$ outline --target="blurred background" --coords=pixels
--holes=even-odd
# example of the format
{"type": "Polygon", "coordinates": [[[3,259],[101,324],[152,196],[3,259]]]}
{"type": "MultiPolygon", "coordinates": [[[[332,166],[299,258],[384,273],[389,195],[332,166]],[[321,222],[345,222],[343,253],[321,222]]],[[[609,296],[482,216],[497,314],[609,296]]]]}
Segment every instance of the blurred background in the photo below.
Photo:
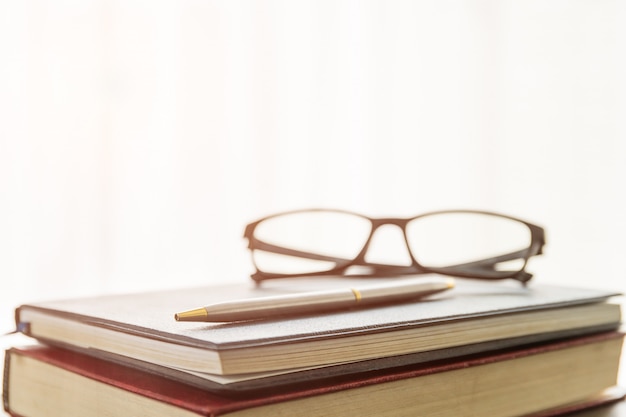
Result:
{"type": "Polygon", "coordinates": [[[43,299],[248,281],[253,268],[242,235],[246,223],[274,212],[307,207],[347,208],[370,216],[408,216],[431,210],[454,208],[486,209],[516,216],[546,227],[546,254],[530,261],[536,282],[626,290],[623,263],[626,252],[626,119],[626,3],[613,0],[546,1],[432,0],[198,1],[29,0],[0,2],[0,331],[13,330],[13,309],[19,304],[43,299]]]}

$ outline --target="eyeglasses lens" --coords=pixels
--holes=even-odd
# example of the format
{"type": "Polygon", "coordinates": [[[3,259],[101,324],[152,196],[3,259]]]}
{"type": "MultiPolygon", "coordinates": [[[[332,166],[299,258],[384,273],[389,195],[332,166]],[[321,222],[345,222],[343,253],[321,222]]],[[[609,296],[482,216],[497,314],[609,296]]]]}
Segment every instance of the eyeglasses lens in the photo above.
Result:
{"type": "MultiPolygon", "coordinates": [[[[451,212],[447,213],[438,213],[417,218],[407,223],[406,234],[409,247],[417,261],[423,266],[429,268],[442,268],[496,257],[527,249],[531,243],[531,232],[527,225],[518,221],[494,215],[470,212],[451,212]]],[[[497,265],[498,270],[519,271],[524,267],[524,259],[517,258],[497,265]]]]}

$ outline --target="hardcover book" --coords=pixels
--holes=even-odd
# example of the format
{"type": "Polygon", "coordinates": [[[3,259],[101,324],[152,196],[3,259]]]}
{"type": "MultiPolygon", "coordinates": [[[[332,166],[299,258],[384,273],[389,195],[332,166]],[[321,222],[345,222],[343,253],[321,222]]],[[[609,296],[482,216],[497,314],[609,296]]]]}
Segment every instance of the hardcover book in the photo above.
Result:
{"type": "Polygon", "coordinates": [[[43,341],[115,360],[143,365],[147,363],[170,376],[185,375],[188,380],[209,385],[254,388],[254,381],[270,385],[279,380],[290,383],[298,380],[434,360],[540,341],[615,329],[620,325],[620,306],[606,301],[616,294],[604,291],[534,285],[527,288],[514,283],[459,282],[455,289],[422,301],[306,317],[223,323],[175,322],[175,312],[216,302],[319,289],[320,282],[340,286],[354,285],[354,279],[287,283],[257,287],[245,284],[45,302],[22,305],[16,311],[17,330],[43,341]]]}
{"type": "Polygon", "coordinates": [[[227,396],[183,384],[163,377],[67,350],[43,346],[8,350],[6,356],[3,397],[5,410],[14,416],[31,417],[122,415],[149,416],[234,416],[321,415],[325,416],[370,415],[414,416],[421,415],[453,416],[474,415],[497,417],[528,415],[548,416],[582,409],[624,397],[624,392],[616,384],[623,334],[611,332],[534,345],[420,365],[414,365],[296,385],[288,389],[269,390],[257,395],[227,396]]]}

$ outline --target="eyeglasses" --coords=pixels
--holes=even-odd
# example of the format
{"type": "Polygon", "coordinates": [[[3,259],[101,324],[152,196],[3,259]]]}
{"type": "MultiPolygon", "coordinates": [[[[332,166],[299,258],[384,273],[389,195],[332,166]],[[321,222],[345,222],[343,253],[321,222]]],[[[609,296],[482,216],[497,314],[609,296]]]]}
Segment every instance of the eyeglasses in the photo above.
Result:
{"type": "Polygon", "coordinates": [[[418,274],[435,273],[458,277],[491,280],[514,279],[526,284],[533,275],[525,271],[528,260],[532,256],[541,254],[546,239],[543,228],[513,217],[490,212],[467,210],[452,210],[432,212],[408,218],[370,218],[359,214],[341,210],[323,209],[308,209],[287,212],[268,216],[247,225],[243,236],[247,238],[256,272],[251,276],[256,282],[277,278],[336,275],[350,276],[389,277],[418,274]],[[400,227],[409,256],[405,265],[399,265],[367,261],[368,250],[375,234],[383,225],[400,227]]]}

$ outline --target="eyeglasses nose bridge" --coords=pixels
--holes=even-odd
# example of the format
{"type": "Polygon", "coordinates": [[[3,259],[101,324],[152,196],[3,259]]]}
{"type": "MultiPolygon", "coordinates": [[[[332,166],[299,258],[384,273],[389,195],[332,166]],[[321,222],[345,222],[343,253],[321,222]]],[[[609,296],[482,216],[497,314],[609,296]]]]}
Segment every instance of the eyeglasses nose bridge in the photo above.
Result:
{"type": "Polygon", "coordinates": [[[372,233],[381,226],[390,224],[398,226],[403,230],[410,219],[396,218],[378,218],[376,219],[371,219],[373,227],[372,228],[372,233]]]}
{"type": "Polygon", "coordinates": [[[363,261],[369,251],[370,245],[376,232],[380,227],[389,225],[396,226],[400,228],[404,243],[408,254],[410,258],[411,263],[415,262],[414,256],[409,245],[406,234],[406,225],[411,219],[395,218],[378,218],[376,219],[371,219],[372,224],[372,228],[369,236],[363,248],[360,253],[357,257],[358,260],[363,261]]]}

